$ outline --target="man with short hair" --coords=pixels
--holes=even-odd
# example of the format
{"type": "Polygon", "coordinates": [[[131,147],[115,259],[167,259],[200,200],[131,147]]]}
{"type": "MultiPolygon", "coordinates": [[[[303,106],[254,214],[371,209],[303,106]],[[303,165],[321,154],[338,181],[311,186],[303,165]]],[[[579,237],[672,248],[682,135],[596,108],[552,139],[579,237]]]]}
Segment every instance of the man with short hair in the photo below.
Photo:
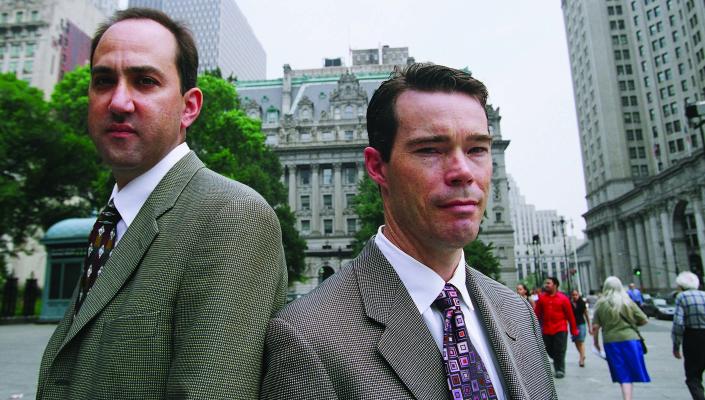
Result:
{"type": "Polygon", "coordinates": [[[643,296],[640,290],[636,287],[634,283],[630,283],[627,292],[632,301],[633,301],[640,307],[643,305],[644,301],[643,296]]]}
{"type": "Polygon", "coordinates": [[[280,229],[276,215],[262,197],[248,187],[219,175],[206,168],[185,142],[186,129],[198,118],[202,103],[202,93],[196,86],[198,55],[190,32],[158,10],[128,9],[120,12],[98,29],[92,44],[88,121],[89,133],[105,163],[111,167],[116,183],[108,204],[96,221],[87,248],[83,274],[76,296],[49,342],[41,364],[37,399],[161,399],[256,398],[259,392],[262,352],[267,321],[284,303],[287,285],[280,229]]]}
{"type": "Polygon", "coordinates": [[[544,289],[535,307],[536,314],[541,324],[543,336],[543,340],[549,357],[553,360],[555,377],[559,379],[565,377],[565,356],[567,345],[568,324],[570,327],[570,331],[573,336],[578,336],[579,332],[577,327],[569,298],[558,290],[560,282],[556,277],[548,277],[544,283],[544,289]]]}
{"type": "Polygon", "coordinates": [[[705,393],[702,383],[702,377],[705,370],[705,322],[705,292],[698,290],[700,282],[696,274],[685,270],[676,277],[676,284],[682,292],[677,295],[672,330],[673,353],[677,360],[681,358],[680,348],[682,343],[686,384],[694,400],[705,400],[705,393]]]}
{"type": "Polygon", "coordinates": [[[398,71],[374,93],[366,112],[370,145],[364,151],[367,174],[379,185],[386,222],[368,242],[358,257],[307,295],[288,306],[268,326],[262,399],[494,399],[546,399],[557,398],[537,321],[529,304],[507,288],[466,265],[462,248],[477,237],[487,200],[492,173],[491,140],[485,108],[488,95],[485,86],[465,72],[433,64],[414,64],[398,71]]]}

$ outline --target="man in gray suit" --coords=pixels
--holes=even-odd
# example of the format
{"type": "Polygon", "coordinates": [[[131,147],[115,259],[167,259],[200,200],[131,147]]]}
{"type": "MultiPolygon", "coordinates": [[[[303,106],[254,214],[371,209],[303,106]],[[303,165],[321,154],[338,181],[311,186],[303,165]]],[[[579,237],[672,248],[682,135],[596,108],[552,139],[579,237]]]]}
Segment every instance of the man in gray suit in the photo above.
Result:
{"type": "Polygon", "coordinates": [[[367,173],[379,186],[383,202],[385,222],[358,257],[304,297],[286,307],[269,323],[266,342],[265,371],[261,399],[555,399],[556,395],[539,327],[530,305],[506,287],[484,276],[464,262],[463,247],[477,237],[487,200],[492,173],[491,140],[485,108],[487,92],[483,84],[462,71],[431,64],[415,64],[397,72],[376,91],[368,107],[367,122],[370,144],[364,151],[367,173]]]}
{"type": "Polygon", "coordinates": [[[202,107],[202,93],[196,86],[198,59],[195,44],[187,29],[160,12],[147,9],[130,9],[120,12],[98,30],[92,46],[88,125],[91,137],[104,161],[111,167],[116,183],[109,202],[98,218],[87,247],[84,271],[76,298],[50,340],[42,360],[38,388],[38,399],[167,399],[256,398],[259,392],[266,323],[284,303],[287,285],[280,229],[276,214],[253,189],[209,171],[185,143],[186,129],[196,120],[202,107]]]}

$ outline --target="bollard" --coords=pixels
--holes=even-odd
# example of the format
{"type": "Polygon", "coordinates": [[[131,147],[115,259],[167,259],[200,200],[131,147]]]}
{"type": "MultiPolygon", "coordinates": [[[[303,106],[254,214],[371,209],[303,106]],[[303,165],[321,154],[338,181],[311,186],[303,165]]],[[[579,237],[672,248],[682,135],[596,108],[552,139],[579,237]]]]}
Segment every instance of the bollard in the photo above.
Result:
{"type": "Polygon", "coordinates": [[[4,286],[2,302],[2,306],[0,310],[0,317],[10,317],[14,316],[16,307],[18,287],[18,279],[13,276],[7,278],[4,286]]]}
{"type": "Polygon", "coordinates": [[[39,290],[37,280],[36,278],[28,278],[25,282],[25,286],[23,300],[23,309],[22,316],[33,316],[35,311],[35,307],[36,301],[39,295],[39,290]]]}

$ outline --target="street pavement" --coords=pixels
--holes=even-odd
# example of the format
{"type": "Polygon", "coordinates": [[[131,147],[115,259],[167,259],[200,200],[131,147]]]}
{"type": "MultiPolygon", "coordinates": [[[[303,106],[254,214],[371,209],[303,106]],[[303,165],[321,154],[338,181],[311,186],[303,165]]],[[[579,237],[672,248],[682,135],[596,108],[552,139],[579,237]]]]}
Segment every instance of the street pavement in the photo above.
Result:
{"type": "MultiPolygon", "coordinates": [[[[0,400],[15,399],[34,399],[36,395],[36,385],[39,365],[44,348],[56,325],[26,324],[24,325],[0,325],[0,400]]],[[[671,322],[651,319],[649,323],[641,329],[649,349],[646,359],[647,367],[653,382],[634,384],[634,398],[638,400],[663,399],[688,400],[690,396],[684,383],[684,374],[682,360],[677,360],[672,356],[671,349],[670,332],[671,322]]],[[[618,384],[612,383],[606,362],[588,350],[585,368],[578,368],[578,354],[573,344],[569,342],[566,358],[566,377],[555,381],[560,399],[581,400],[598,400],[622,399],[618,384]]],[[[592,337],[586,337],[587,350],[591,347],[592,337]]]]}

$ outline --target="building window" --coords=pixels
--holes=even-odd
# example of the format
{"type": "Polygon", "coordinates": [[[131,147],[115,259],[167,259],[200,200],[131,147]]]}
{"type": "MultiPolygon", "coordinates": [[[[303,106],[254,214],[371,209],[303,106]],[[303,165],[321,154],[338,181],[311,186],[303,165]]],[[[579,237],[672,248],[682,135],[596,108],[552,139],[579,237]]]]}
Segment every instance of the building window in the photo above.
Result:
{"type": "Polygon", "coordinates": [[[352,130],[344,130],[345,140],[349,141],[354,139],[354,131],[352,130]]]}
{"type": "Polygon", "coordinates": [[[17,11],[15,15],[15,21],[16,23],[20,23],[23,22],[24,16],[24,12],[22,11],[17,11]]]}
{"type": "Polygon", "coordinates": [[[276,123],[278,120],[278,114],[279,114],[277,110],[268,110],[266,120],[267,118],[267,123],[276,123]]]}
{"type": "Polygon", "coordinates": [[[347,221],[347,234],[351,235],[356,233],[357,231],[357,219],[353,218],[348,218],[347,221]]]}
{"type": "Polygon", "coordinates": [[[323,222],[324,229],[324,233],[325,235],[329,235],[333,233],[333,220],[331,219],[324,219],[323,222]]]}
{"type": "Polygon", "coordinates": [[[495,215],[495,221],[498,223],[504,222],[502,220],[502,213],[500,212],[496,212],[495,215]]]}
{"type": "Polygon", "coordinates": [[[23,64],[23,73],[30,74],[33,72],[33,61],[31,60],[25,60],[23,64]]]}
{"type": "Polygon", "coordinates": [[[38,21],[39,19],[39,12],[35,10],[33,11],[31,11],[31,21],[38,21]]]}
{"type": "Polygon", "coordinates": [[[354,109],[352,105],[347,105],[345,108],[344,114],[344,118],[347,119],[352,119],[354,115],[354,109]]]}
{"type": "Polygon", "coordinates": [[[325,131],[321,133],[321,139],[324,141],[332,141],[334,138],[333,132],[331,131],[325,131]]]}
{"type": "Polygon", "coordinates": [[[333,208],[332,207],[332,195],[330,194],[324,194],[323,197],[323,207],[327,209],[333,208]]]}
{"type": "Polygon", "coordinates": [[[353,193],[347,193],[345,194],[346,200],[346,207],[349,208],[354,208],[356,204],[355,200],[355,196],[357,196],[353,193]]]}
{"type": "Polygon", "coordinates": [[[36,44],[34,43],[27,43],[25,46],[25,56],[28,57],[33,57],[35,53],[36,48],[36,44]]]}
{"type": "Polygon", "coordinates": [[[10,56],[13,58],[17,58],[20,56],[21,50],[21,45],[16,43],[11,45],[10,56]]]}
{"type": "Polygon", "coordinates": [[[343,172],[345,183],[346,184],[356,184],[357,182],[357,174],[356,167],[352,166],[348,166],[344,168],[343,172]]]}
{"type": "Polygon", "coordinates": [[[310,169],[301,169],[299,172],[300,180],[300,184],[303,185],[310,185],[311,173],[310,169]]]}
{"type": "Polygon", "coordinates": [[[304,195],[300,196],[300,209],[303,210],[309,210],[310,208],[310,196],[308,195],[304,195]]]}
{"type": "Polygon", "coordinates": [[[332,179],[333,173],[332,168],[328,167],[326,167],[322,169],[322,184],[325,185],[331,185],[332,183],[332,179]]]}
{"type": "Polygon", "coordinates": [[[310,221],[308,220],[301,220],[301,232],[302,234],[306,234],[310,233],[310,221]]]}

